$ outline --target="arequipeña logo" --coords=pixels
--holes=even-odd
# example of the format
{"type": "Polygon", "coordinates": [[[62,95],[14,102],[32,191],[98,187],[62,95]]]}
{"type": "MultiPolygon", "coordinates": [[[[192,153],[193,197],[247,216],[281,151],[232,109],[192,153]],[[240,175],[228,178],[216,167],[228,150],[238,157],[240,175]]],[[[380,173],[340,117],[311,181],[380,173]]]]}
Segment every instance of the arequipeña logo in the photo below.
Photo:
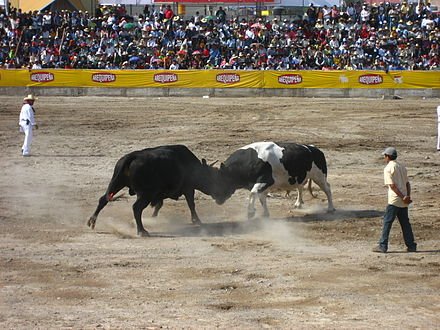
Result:
{"type": "Polygon", "coordinates": [[[154,82],[161,83],[172,83],[178,81],[178,75],[174,73],[168,72],[164,72],[166,73],[159,73],[154,75],[154,82]]]}
{"type": "Polygon", "coordinates": [[[359,83],[367,85],[375,85],[383,83],[383,79],[381,75],[377,74],[367,74],[365,75],[361,75],[359,78],[359,83]]]}
{"type": "Polygon", "coordinates": [[[102,72],[98,73],[94,73],[92,76],[92,81],[100,83],[108,83],[116,81],[116,75],[112,73],[102,72]]]}
{"type": "Polygon", "coordinates": [[[293,85],[302,83],[302,76],[298,74],[286,74],[278,77],[278,82],[281,84],[289,85],[293,85]]]}
{"type": "Polygon", "coordinates": [[[240,81],[240,77],[238,74],[232,73],[221,73],[223,74],[218,74],[216,77],[216,81],[225,84],[231,84],[236,83],[240,81]]]}
{"type": "Polygon", "coordinates": [[[30,77],[31,81],[44,83],[47,82],[54,81],[55,78],[53,73],[48,72],[34,72],[36,73],[32,73],[30,77]]]}

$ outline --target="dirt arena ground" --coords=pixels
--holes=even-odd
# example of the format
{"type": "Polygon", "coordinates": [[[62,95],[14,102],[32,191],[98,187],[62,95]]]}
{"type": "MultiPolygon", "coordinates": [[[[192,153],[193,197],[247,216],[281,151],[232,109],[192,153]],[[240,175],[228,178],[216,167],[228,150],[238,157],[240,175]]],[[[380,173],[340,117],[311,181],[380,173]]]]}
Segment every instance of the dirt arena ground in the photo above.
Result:
{"type": "Polygon", "coordinates": [[[0,329],[157,329],[161,328],[182,329],[266,329],[440,329],[440,211],[440,154],[435,149],[437,134],[436,109],[439,99],[404,99],[400,100],[284,98],[170,98],[42,97],[35,104],[40,128],[35,134],[31,158],[22,158],[20,151],[23,138],[18,131],[17,123],[22,95],[13,97],[0,96],[0,164],[2,171],[0,203],[0,329]],[[325,195],[319,191],[317,200],[305,194],[305,209],[293,210],[294,196],[286,198],[283,193],[272,195],[268,201],[271,219],[246,221],[247,192],[239,191],[221,207],[208,196],[197,193],[196,207],[203,222],[202,226],[192,226],[186,202],[167,200],[158,218],[151,218],[152,208],[145,209],[143,221],[152,238],[137,238],[131,206],[135,199],[126,192],[101,212],[95,231],[86,226],[87,219],[93,212],[111,177],[115,163],[124,153],[150,146],[181,143],[187,145],[196,155],[209,161],[223,160],[238,147],[260,140],[292,141],[313,144],[325,151],[336,211],[327,215],[325,195]],[[413,188],[413,203],[410,213],[419,253],[406,253],[398,221],[392,229],[389,254],[371,253],[379,237],[386,200],[381,152],[389,144],[398,147],[400,161],[407,165],[413,188]]]}

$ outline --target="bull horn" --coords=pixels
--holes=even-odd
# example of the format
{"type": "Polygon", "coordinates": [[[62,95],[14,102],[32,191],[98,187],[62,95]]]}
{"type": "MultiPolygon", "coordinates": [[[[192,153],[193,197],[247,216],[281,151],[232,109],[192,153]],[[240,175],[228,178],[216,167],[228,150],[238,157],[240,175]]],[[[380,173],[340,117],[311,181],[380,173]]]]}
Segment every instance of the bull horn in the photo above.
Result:
{"type": "Polygon", "coordinates": [[[219,160],[217,160],[213,162],[208,166],[212,166],[211,167],[215,165],[218,161],[219,160]]]}

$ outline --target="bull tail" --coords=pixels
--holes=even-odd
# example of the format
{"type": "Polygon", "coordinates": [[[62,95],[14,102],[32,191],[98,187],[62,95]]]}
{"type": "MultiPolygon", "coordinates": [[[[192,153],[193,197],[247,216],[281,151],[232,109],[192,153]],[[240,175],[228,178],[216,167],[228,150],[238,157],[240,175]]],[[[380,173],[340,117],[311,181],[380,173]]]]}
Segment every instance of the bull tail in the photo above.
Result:
{"type": "Polygon", "coordinates": [[[114,200],[114,196],[122,189],[128,186],[129,182],[129,167],[131,163],[135,158],[135,154],[131,153],[127,155],[118,160],[115,166],[113,175],[107,189],[106,194],[107,201],[111,201],[114,200]]]}

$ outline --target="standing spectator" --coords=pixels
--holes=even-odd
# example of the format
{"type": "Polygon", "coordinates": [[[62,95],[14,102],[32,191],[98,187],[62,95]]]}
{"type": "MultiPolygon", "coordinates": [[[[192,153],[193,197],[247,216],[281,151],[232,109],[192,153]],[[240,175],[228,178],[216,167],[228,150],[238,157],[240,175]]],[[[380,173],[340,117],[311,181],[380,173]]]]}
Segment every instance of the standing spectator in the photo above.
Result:
{"type": "Polygon", "coordinates": [[[174,13],[170,5],[167,5],[165,10],[164,13],[164,19],[169,20],[170,20],[174,17],[174,13]]]}
{"type": "Polygon", "coordinates": [[[52,25],[52,13],[46,10],[44,13],[44,14],[42,17],[42,26],[44,31],[48,31],[51,29],[52,25]]]}
{"type": "Polygon", "coordinates": [[[199,11],[196,11],[195,15],[193,19],[194,19],[194,22],[195,24],[200,23],[201,19],[204,18],[200,15],[199,11]]]}
{"type": "Polygon", "coordinates": [[[340,12],[336,5],[333,5],[331,8],[331,20],[332,24],[334,24],[338,23],[340,15],[340,12]]]}
{"type": "Polygon", "coordinates": [[[367,23],[369,21],[370,17],[370,11],[368,9],[367,5],[363,5],[362,9],[360,13],[360,17],[361,23],[367,23]]]}
{"type": "Polygon", "coordinates": [[[352,21],[356,21],[356,10],[352,2],[351,1],[348,5],[347,9],[346,10],[347,17],[352,19],[352,21]]]}
{"type": "Polygon", "coordinates": [[[149,5],[145,5],[143,10],[143,14],[145,18],[150,17],[150,12],[149,5]]]}
{"type": "Polygon", "coordinates": [[[388,240],[391,228],[394,221],[397,215],[402,230],[403,236],[408,252],[417,252],[417,245],[414,241],[414,237],[408,215],[408,207],[411,202],[411,186],[408,180],[406,167],[396,161],[397,155],[397,150],[393,147],[387,147],[382,154],[387,164],[384,170],[384,182],[388,187],[388,203],[383,220],[383,226],[382,233],[378,246],[373,249],[373,252],[386,253],[388,249],[388,240]]]}
{"type": "Polygon", "coordinates": [[[226,13],[224,9],[223,9],[221,5],[215,14],[217,18],[221,23],[225,23],[226,21],[226,13]]]}
{"type": "Polygon", "coordinates": [[[34,95],[30,94],[23,99],[23,105],[20,113],[19,120],[20,132],[23,132],[25,135],[24,142],[22,146],[22,156],[26,157],[30,156],[30,150],[32,142],[33,136],[33,127],[38,130],[38,126],[35,121],[35,111],[33,107],[34,102],[38,99],[34,95]]]}
{"type": "Polygon", "coordinates": [[[331,8],[330,8],[326,5],[324,5],[322,9],[323,15],[323,20],[324,22],[328,20],[330,20],[331,16],[331,8]]]}
{"type": "Polygon", "coordinates": [[[316,13],[317,15],[316,9],[313,3],[311,3],[306,12],[308,21],[311,25],[314,25],[316,22],[316,13]]]}

